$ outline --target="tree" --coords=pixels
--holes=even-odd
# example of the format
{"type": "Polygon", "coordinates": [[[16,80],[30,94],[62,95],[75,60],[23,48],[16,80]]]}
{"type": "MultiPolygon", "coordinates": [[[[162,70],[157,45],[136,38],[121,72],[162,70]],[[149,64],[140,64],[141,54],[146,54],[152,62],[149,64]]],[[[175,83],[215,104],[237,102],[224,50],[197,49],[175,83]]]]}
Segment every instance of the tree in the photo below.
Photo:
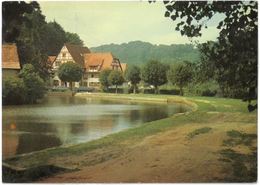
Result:
{"type": "Polygon", "coordinates": [[[122,85],[124,81],[123,75],[122,72],[114,70],[112,71],[111,72],[108,77],[108,80],[111,85],[115,85],[116,87],[116,92],[117,94],[117,89],[118,85],[122,85]]]}
{"type": "Polygon", "coordinates": [[[45,32],[45,37],[43,41],[45,43],[45,50],[48,55],[52,55],[56,56],[60,51],[62,47],[67,40],[66,38],[66,34],[63,28],[55,21],[47,23],[44,27],[43,30],[44,34],[45,32]]]}
{"type": "Polygon", "coordinates": [[[25,15],[31,13],[36,10],[40,9],[39,5],[38,3],[34,1],[29,3],[22,1],[6,1],[2,3],[2,35],[3,43],[6,42],[15,42],[17,37],[19,36],[21,27],[23,23],[27,19],[25,15]]]}
{"type": "Polygon", "coordinates": [[[61,80],[65,82],[69,82],[71,90],[72,90],[72,82],[77,82],[81,80],[83,75],[83,72],[81,66],[79,64],[72,62],[66,62],[68,63],[63,63],[59,68],[58,72],[58,76],[61,80]]]}
{"type": "Polygon", "coordinates": [[[126,72],[126,79],[131,82],[131,84],[133,87],[133,91],[134,95],[136,93],[137,85],[141,80],[141,71],[139,67],[134,65],[130,67],[129,67],[126,72]]]}
{"type": "Polygon", "coordinates": [[[217,14],[222,14],[223,18],[219,22],[217,28],[220,29],[218,40],[212,47],[205,47],[203,52],[214,65],[218,71],[218,82],[227,89],[235,90],[239,83],[240,88],[247,91],[245,97],[250,103],[251,99],[256,99],[257,77],[257,44],[258,22],[257,18],[258,12],[257,1],[246,1],[248,2],[240,1],[164,1],[166,9],[165,16],[170,18],[174,21],[178,21],[176,28],[176,30],[181,32],[181,34],[190,37],[197,37],[202,35],[201,31],[203,27],[207,28],[206,21],[210,19],[217,14]]]}
{"type": "Polygon", "coordinates": [[[42,78],[41,79],[38,73],[35,69],[32,64],[25,64],[19,74],[23,81],[26,89],[26,103],[36,103],[37,100],[43,97],[46,91],[45,84],[42,78]]]}
{"type": "Polygon", "coordinates": [[[45,48],[47,47],[48,43],[45,42],[45,33],[43,32],[43,28],[44,28],[46,24],[45,17],[42,15],[40,10],[36,10],[29,14],[24,15],[27,19],[23,23],[22,27],[21,28],[20,34],[16,41],[18,48],[18,52],[21,65],[23,65],[29,63],[33,65],[35,69],[39,72],[40,77],[44,79],[44,80],[48,79],[49,76],[50,66],[47,65],[47,56],[48,58],[47,52],[45,48]]]}
{"type": "Polygon", "coordinates": [[[69,43],[76,45],[82,46],[82,47],[84,46],[84,42],[82,41],[77,33],[73,33],[67,32],[65,34],[66,38],[66,42],[69,43]]]}
{"type": "Polygon", "coordinates": [[[155,93],[158,93],[158,86],[165,84],[167,82],[167,78],[166,74],[167,68],[163,63],[156,61],[152,61],[154,60],[147,62],[142,71],[142,80],[143,78],[144,82],[149,83],[149,84],[154,86],[155,88],[155,93]]]}
{"type": "Polygon", "coordinates": [[[102,71],[101,72],[99,76],[99,80],[101,84],[103,91],[107,91],[110,84],[109,80],[108,78],[112,70],[110,69],[106,69],[102,71]]]}
{"type": "Polygon", "coordinates": [[[191,64],[187,62],[183,63],[181,63],[177,65],[173,66],[171,66],[170,70],[168,72],[167,77],[168,75],[168,79],[172,84],[176,84],[180,89],[180,95],[182,96],[184,95],[183,88],[184,87],[192,80],[192,71],[191,64]]]}
{"type": "Polygon", "coordinates": [[[22,104],[25,102],[26,98],[26,88],[24,83],[22,79],[13,77],[3,78],[3,93],[2,97],[3,99],[3,103],[4,105],[8,104],[12,104],[16,105],[18,104],[22,104]]]}

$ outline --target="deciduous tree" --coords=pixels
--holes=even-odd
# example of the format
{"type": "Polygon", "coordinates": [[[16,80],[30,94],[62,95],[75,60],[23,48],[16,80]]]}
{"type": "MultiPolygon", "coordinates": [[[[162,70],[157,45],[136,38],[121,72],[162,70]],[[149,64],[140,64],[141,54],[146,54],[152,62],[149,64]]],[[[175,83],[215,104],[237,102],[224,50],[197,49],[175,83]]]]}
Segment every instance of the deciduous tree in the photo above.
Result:
{"type": "Polygon", "coordinates": [[[101,84],[103,91],[107,91],[110,84],[109,80],[108,78],[112,70],[110,69],[106,69],[102,71],[101,71],[99,76],[99,80],[101,84]]]}
{"type": "Polygon", "coordinates": [[[180,94],[182,97],[184,93],[183,91],[183,87],[185,87],[192,79],[192,71],[191,64],[187,62],[185,62],[177,65],[171,66],[170,70],[168,72],[167,77],[168,75],[168,79],[172,84],[176,84],[180,89],[180,94]]]}
{"type": "Polygon", "coordinates": [[[160,62],[152,60],[153,61],[149,61],[144,67],[142,71],[142,79],[147,83],[154,86],[155,88],[155,93],[158,93],[158,86],[165,84],[167,81],[167,74],[166,76],[167,69],[166,65],[160,62]]]}
{"type": "Polygon", "coordinates": [[[124,78],[122,72],[114,70],[112,71],[111,72],[108,77],[108,80],[111,85],[115,85],[116,87],[116,94],[117,92],[118,85],[122,85],[124,81],[124,78]]]}
{"type": "Polygon", "coordinates": [[[134,65],[130,67],[129,67],[126,72],[126,79],[131,82],[131,84],[133,87],[133,91],[134,95],[136,93],[137,85],[141,80],[141,71],[139,67],[135,65],[134,65]]]}
{"type": "Polygon", "coordinates": [[[69,82],[71,90],[72,90],[72,82],[77,82],[81,80],[83,75],[83,72],[81,66],[79,64],[72,62],[66,62],[68,63],[63,63],[59,68],[58,72],[58,76],[61,80],[65,82],[69,82]]]}

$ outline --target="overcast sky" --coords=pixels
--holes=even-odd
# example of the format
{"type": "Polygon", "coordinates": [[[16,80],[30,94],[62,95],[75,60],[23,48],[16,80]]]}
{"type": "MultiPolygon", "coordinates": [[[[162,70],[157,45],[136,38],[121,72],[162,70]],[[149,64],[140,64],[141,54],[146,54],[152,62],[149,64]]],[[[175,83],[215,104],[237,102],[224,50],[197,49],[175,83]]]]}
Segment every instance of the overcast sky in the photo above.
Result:
{"type": "MultiPolygon", "coordinates": [[[[118,44],[136,40],[146,41],[155,44],[177,44],[190,43],[190,40],[186,37],[182,37],[179,32],[175,31],[175,23],[169,18],[164,17],[165,8],[162,2],[151,3],[145,2],[97,2],[54,2],[48,1],[50,2],[40,2],[42,13],[45,15],[48,22],[54,20],[60,24],[66,31],[77,33],[88,47],[98,46],[100,45],[114,43],[118,44]]],[[[203,36],[198,40],[201,42],[208,40],[215,40],[218,34],[218,30],[216,28],[216,20],[211,21],[208,25],[208,29],[203,31],[203,36]]]]}

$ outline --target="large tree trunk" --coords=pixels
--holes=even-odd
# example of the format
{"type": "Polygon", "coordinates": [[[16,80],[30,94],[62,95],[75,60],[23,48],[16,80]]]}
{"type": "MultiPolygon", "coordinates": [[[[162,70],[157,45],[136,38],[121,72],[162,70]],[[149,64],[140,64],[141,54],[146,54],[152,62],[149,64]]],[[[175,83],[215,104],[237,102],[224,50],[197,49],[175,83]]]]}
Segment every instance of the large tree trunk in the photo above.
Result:
{"type": "Polygon", "coordinates": [[[117,93],[117,84],[116,86],[116,95],[117,93]]]}
{"type": "Polygon", "coordinates": [[[136,84],[134,84],[133,87],[133,93],[136,94],[136,84]]]}

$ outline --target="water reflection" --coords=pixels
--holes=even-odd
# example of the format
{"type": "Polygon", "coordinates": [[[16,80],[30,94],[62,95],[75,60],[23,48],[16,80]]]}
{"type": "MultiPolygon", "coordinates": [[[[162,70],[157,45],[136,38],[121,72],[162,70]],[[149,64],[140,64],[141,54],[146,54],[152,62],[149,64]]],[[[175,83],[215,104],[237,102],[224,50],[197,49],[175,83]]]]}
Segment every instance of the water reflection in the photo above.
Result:
{"type": "Polygon", "coordinates": [[[89,141],[116,132],[132,127],[137,126],[143,123],[167,117],[175,113],[186,111],[187,107],[179,105],[167,105],[135,104],[128,102],[124,102],[101,100],[97,100],[88,98],[66,97],[48,97],[42,104],[26,106],[9,106],[3,107],[3,153],[4,157],[9,157],[18,154],[41,150],[46,148],[89,141]]]}

